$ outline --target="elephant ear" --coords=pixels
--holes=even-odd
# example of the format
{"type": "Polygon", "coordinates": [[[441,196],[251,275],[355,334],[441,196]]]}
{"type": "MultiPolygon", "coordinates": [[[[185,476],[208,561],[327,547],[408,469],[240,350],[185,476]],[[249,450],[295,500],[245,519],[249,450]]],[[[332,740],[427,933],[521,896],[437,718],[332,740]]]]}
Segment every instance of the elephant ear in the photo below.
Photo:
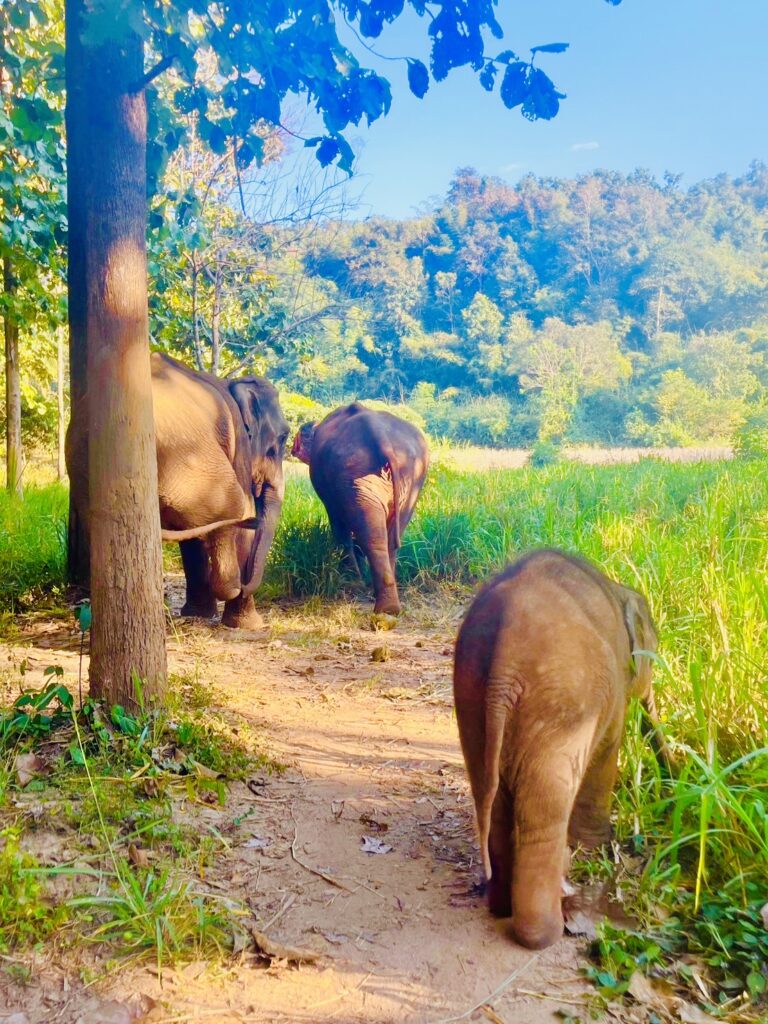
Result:
{"type": "Polygon", "coordinates": [[[239,408],[246,431],[252,443],[259,435],[259,425],[262,414],[258,384],[252,380],[245,379],[233,381],[229,385],[229,392],[239,408]]]}
{"type": "Polygon", "coordinates": [[[655,653],[657,646],[657,637],[647,602],[642,595],[628,588],[621,588],[623,615],[630,643],[631,660],[630,669],[632,680],[639,692],[644,693],[651,688],[651,658],[641,652],[655,653]]]}

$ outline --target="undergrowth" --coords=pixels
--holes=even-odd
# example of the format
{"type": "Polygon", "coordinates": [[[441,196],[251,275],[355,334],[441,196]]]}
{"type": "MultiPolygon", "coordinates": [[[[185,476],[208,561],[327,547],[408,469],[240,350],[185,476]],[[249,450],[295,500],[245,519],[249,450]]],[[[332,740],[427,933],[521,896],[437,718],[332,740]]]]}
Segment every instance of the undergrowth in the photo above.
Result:
{"type": "MultiPolygon", "coordinates": [[[[642,736],[638,710],[630,712],[615,801],[617,856],[591,859],[587,871],[593,878],[611,878],[639,927],[620,931],[605,925],[593,949],[595,981],[606,1000],[626,992],[635,970],[682,987],[711,1014],[735,1020],[756,1020],[768,1014],[768,952],[765,947],[768,872],[768,460],[759,457],[725,463],[672,464],[649,460],[633,465],[595,467],[561,462],[539,469],[462,472],[439,466],[433,469],[400,550],[397,575],[404,586],[427,596],[448,585],[463,595],[525,549],[551,545],[582,554],[616,578],[647,594],[661,635],[655,676],[658,704],[681,767],[673,781],[662,776],[642,736]]],[[[346,587],[323,509],[307,480],[292,476],[269,567],[267,593],[325,600],[346,587]]],[[[227,721],[196,717],[186,699],[183,715],[171,709],[167,724],[185,755],[214,772],[239,764],[227,721]]],[[[27,520],[5,501],[6,529],[25,538],[14,555],[16,578],[27,591],[41,585],[35,549],[59,545],[63,567],[63,534],[52,517],[27,520]]],[[[156,842],[183,848],[190,837],[168,834],[161,805],[148,812],[147,800],[163,805],[163,774],[151,800],[136,782],[127,826],[157,836],[156,842]]],[[[113,758],[120,748],[128,766],[138,737],[128,735],[110,718],[113,758]]],[[[0,544],[0,576],[15,542],[9,533],[0,544]]],[[[87,758],[100,758],[99,741],[92,731],[87,758]]],[[[0,794],[14,782],[0,764],[0,794]]],[[[63,490],[46,500],[64,513],[63,490]]],[[[30,492],[23,508],[38,508],[30,492]]]]}
{"type": "Polygon", "coordinates": [[[255,736],[244,721],[230,722],[224,712],[211,711],[212,693],[196,674],[170,678],[167,706],[160,712],[144,704],[140,682],[136,680],[137,715],[117,705],[107,709],[87,698],[79,710],[58,666],[49,668],[43,690],[24,690],[11,707],[0,714],[0,760],[5,796],[21,789],[36,793],[58,831],[64,823],[90,852],[96,867],[86,870],[68,863],[45,868],[23,846],[27,817],[17,809],[27,804],[0,805],[0,884],[0,952],[40,943],[56,929],[60,942],[90,941],[112,949],[120,957],[152,956],[159,968],[178,957],[219,956],[232,949],[236,935],[242,934],[237,908],[199,885],[212,858],[223,848],[221,837],[175,820],[173,802],[224,804],[227,797],[227,781],[259,769],[280,769],[265,757],[255,736]],[[57,875],[71,875],[79,880],[76,896],[57,903],[45,883],[57,875]]]}

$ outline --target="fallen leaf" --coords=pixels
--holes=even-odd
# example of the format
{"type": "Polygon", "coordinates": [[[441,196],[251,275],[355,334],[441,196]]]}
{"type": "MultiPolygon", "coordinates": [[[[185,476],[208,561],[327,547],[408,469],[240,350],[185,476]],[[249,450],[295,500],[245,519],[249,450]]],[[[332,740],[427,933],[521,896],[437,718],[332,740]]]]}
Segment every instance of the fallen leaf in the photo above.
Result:
{"type": "Polygon", "coordinates": [[[136,1004],[125,1004],[112,1000],[104,1001],[97,997],[90,999],[79,1008],[79,1015],[73,1024],[134,1024],[148,1012],[141,1006],[136,1004]]]}
{"type": "Polygon", "coordinates": [[[143,868],[149,868],[149,863],[148,852],[145,850],[138,847],[133,843],[130,843],[128,849],[128,858],[130,862],[134,867],[143,868]]]}
{"type": "Polygon", "coordinates": [[[377,838],[364,835],[362,837],[362,852],[370,854],[385,854],[392,851],[392,846],[385,843],[381,840],[377,838]]]}
{"type": "Polygon", "coordinates": [[[589,914],[581,910],[576,910],[569,913],[564,913],[564,919],[565,929],[568,934],[575,935],[583,935],[590,939],[595,939],[597,935],[595,922],[589,914]]]}
{"type": "Polygon", "coordinates": [[[224,773],[216,771],[189,757],[188,762],[194,769],[196,774],[200,777],[208,779],[214,779],[225,778],[224,773]]]}
{"type": "Polygon", "coordinates": [[[345,800],[331,800],[331,809],[333,817],[338,822],[341,818],[345,804],[345,800]]]}
{"type": "Polygon", "coordinates": [[[636,970],[630,978],[628,990],[635,1000],[641,1004],[669,1012],[674,1010],[675,1006],[680,1000],[675,995],[671,984],[661,979],[651,979],[636,970]]]}
{"type": "Polygon", "coordinates": [[[368,826],[377,832],[384,832],[388,831],[389,825],[385,822],[381,822],[379,821],[369,814],[364,813],[360,815],[359,820],[363,824],[368,826]]]}
{"type": "Polygon", "coordinates": [[[244,848],[251,849],[266,849],[270,844],[270,840],[256,836],[253,836],[243,844],[244,848]]]}
{"type": "Polygon", "coordinates": [[[22,788],[29,784],[35,777],[43,772],[45,767],[44,762],[34,753],[17,755],[14,762],[14,767],[17,774],[19,784],[22,788]]]}
{"type": "Polygon", "coordinates": [[[282,960],[294,963],[310,963],[315,962],[321,958],[321,954],[312,950],[295,947],[290,947],[279,943],[271,939],[264,933],[254,928],[250,929],[255,945],[257,955],[273,960],[282,960]]]}
{"type": "Polygon", "coordinates": [[[331,944],[340,945],[346,943],[350,939],[345,934],[324,930],[318,927],[312,929],[315,933],[319,934],[331,944]]]}
{"type": "Polygon", "coordinates": [[[693,1004],[681,1000],[678,1011],[680,1020],[684,1024],[717,1024],[717,1020],[713,1017],[693,1004]]]}

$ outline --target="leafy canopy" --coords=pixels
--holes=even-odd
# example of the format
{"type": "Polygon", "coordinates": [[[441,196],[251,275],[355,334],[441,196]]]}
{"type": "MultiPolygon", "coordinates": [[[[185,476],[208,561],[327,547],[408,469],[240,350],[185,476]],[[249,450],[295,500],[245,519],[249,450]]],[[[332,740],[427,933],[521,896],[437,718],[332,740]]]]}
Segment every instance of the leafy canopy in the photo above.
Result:
{"type": "MultiPolygon", "coordinates": [[[[280,125],[284,100],[293,95],[303,96],[321,117],[325,133],[304,139],[323,166],[333,163],[350,173],[354,154],[344,132],[364,119],[369,124],[389,111],[392,91],[386,78],[361,64],[339,35],[355,37],[363,48],[373,52],[369,41],[378,39],[385,27],[409,9],[426,22],[430,47],[429,68],[415,57],[404,56],[410,90],[420,98],[427,92],[431,80],[442,81],[454,68],[472,67],[486,91],[498,87],[502,102],[532,120],[554,118],[563,97],[547,74],[536,65],[537,56],[562,53],[567,43],[551,43],[533,47],[527,61],[510,49],[498,50],[490,41],[504,38],[495,14],[496,0],[283,0],[222,0],[214,5],[205,0],[144,0],[142,20],[136,0],[91,0],[86,40],[93,44],[114,31],[116,16],[143,35],[157,62],[146,75],[146,83],[171,66],[178,74],[173,100],[178,112],[197,112],[200,135],[215,153],[222,153],[233,143],[241,167],[262,159],[264,142],[260,124],[280,125]],[[216,61],[216,74],[199,75],[200,66],[211,53],[216,61]]],[[[158,157],[179,145],[182,129],[168,121],[161,129],[158,157]]]]}

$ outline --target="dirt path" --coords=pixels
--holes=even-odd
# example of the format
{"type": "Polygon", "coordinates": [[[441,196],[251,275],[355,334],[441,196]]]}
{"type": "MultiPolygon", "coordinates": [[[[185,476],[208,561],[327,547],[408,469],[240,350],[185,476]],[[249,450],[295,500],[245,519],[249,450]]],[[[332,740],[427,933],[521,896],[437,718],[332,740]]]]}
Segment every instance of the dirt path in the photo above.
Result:
{"type": "MultiPolygon", "coordinates": [[[[585,988],[578,974],[580,940],[567,939],[536,955],[516,947],[487,915],[481,896],[469,796],[450,701],[451,642],[458,614],[455,608],[437,620],[427,606],[412,610],[392,632],[373,632],[360,606],[337,605],[313,610],[271,608],[263,632],[246,634],[190,626],[169,644],[172,670],[199,673],[227,695],[226,705],[258,730],[270,754],[289,766],[283,774],[259,776],[251,785],[233,784],[225,807],[191,808],[180,803],[175,815],[195,814],[200,828],[222,837],[224,848],[203,880],[206,888],[251,909],[250,923],[280,943],[312,949],[321,955],[316,965],[264,967],[247,951],[224,969],[199,962],[162,974],[144,966],[108,976],[87,993],[122,1003],[143,993],[157,1002],[147,1020],[170,1022],[334,1022],[377,1024],[466,1020],[534,1024],[554,1020],[557,1008],[584,1013],[585,988]],[[364,845],[387,852],[366,853],[364,845]]],[[[45,1017],[40,996],[13,986],[4,994],[8,1011],[26,1011],[29,1024],[52,1021],[76,1024],[85,995],[65,961],[40,954],[35,975],[46,992],[45,1017]]],[[[57,647],[60,627],[1,653],[12,661],[31,657],[33,672],[52,662],[44,643],[57,647]]],[[[55,661],[71,672],[77,655],[58,644],[55,661]]],[[[112,1020],[104,1009],[85,1024],[112,1020]]]]}

